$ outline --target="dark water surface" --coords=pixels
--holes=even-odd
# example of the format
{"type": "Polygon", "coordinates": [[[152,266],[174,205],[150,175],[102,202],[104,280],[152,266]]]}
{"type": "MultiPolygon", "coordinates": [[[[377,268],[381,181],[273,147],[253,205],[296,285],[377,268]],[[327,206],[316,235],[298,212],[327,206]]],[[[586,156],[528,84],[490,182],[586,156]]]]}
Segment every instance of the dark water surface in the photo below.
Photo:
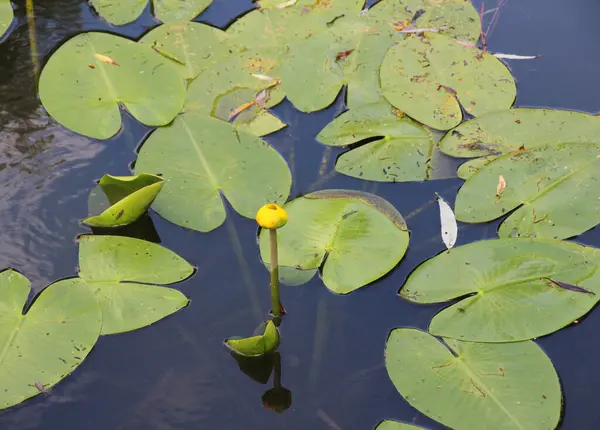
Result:
{"type": "MultiPolygon", "coordinates": [[[[444,428],[408,406],[390,382],[383,364],[384,342],[391,328],[415,326],[424,329],[441,306],[418,306],[401,300],[395,294],[414,267],[445,249],[439,236],[439,215],[433,192],[440,192],[451,204],[461,183],[458,179],[405,184],[378,184],[331,174],[337,152],[321,145],[313,137],[343,108],[340,102],[325,111],[309,115],[298,113],[286,102],[275,111],[289,127],[267,138],[288,160],[294,177],[292,196],[322,188],[350,188],[373,192],[391,201],[406,218],[412,232],[410,249],[399,267],[383,279],[348,296],[333,296],[317,278],[302,287],[283,287],[282,298],[289,313],[282,327],[281,359],[284,386],[293,392],[293,406],[281,416],[263,408],[261,398],[272,382],[262,385],[245,375],[221,344],[225,336],[250,335],[269,310],[268,275],[258,258],[255,223],[230,211],[225,225],[208,234],[188,231],[154,215],[136,234],[174,250],[197,267],[196,275],[178,286],[192,301],[189,307],[151,327],[130,333],[101,338],[86,362],[47,395],[41,396],[0,414],[0,429],[134,429],[370,429],[383,418],[399,419],[433,429],[444,428]]],[[[150,130],[130,119],[117,137],[102,142],[75,135],[49,119],[38,101],[35,88],[35,72],[63,40],[84,30],[106,30],[137,38],[157,24],[148,12],[136,23],[117,29],[106,26],[82,0],[36,0],[36,21],[28,27],[23,0],[15,1],[17,21],[11,34],[0,45],[0,268],[12,266],[30,278],[36,292],[58,278],[74,276],[77,264],[76,236],[89,231],[78,223],[87,215],[87,196],[103,173],[128,175],[138,146],[150,130]],[[37,54],[30,51],[29,34],[37,33],[37,54]]],[[[596,0],[509,0],[488,45],[491,51],[543,57],[533,61],[510,61],[511,68],[518,81],[518,106],[543,106],[600,112],[599,60],[600,56],[600,3],[596,0]]],[[[566,401],[563,429],[595,429],[600,418],[596,393],[600,383],[600,312],[596,310],[579,324],[539,340],[560,374],[566,401]]],[[[198,20],[222,27],[253,6],[249,0],[217,0],[198,20]]],[[[460,225],[459,244],[495,236],[497,223],[473,226],[460,225]]],[[[600,247],[600,230],[594,229],[577,240],[600,247]]]]}

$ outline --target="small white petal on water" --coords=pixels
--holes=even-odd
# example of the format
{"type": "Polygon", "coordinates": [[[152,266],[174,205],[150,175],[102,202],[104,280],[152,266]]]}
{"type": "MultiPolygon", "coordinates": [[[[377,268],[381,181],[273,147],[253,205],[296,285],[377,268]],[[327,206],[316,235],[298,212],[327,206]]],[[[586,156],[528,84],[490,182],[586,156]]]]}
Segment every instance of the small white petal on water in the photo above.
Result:
{"type": "Polygon", "coordinates": [[[437,195],[438,202],[440,211],[441,231],[442,240],[448,249],[452,248],[456,242],[457,238],[458,230],[456,219],[452,209],[448,204],[441,196],[437,195]]]}
{"type": "Polygon", "coordinates": [[[492,55],[499,59],[520,60],[526,60],[535,59],[539,57],[538,55],[531,56],[527,56],[512,54],[508,54],[496,53],[492,55]]]}

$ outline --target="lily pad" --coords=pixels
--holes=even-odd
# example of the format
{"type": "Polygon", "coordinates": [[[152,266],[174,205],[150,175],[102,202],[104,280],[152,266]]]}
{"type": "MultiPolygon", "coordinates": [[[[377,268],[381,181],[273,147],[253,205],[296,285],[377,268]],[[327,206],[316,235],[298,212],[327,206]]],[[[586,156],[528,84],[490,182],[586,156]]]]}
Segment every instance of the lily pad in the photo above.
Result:
{"type": "MultiPolygon", "coordinates": [[[[367,193],[348,190],[324,190],[311,193],[287,203],[284,207],[289,215],[289,222],[278,230],[279,256],[279,265],[306,271],[322,268],[322,277],[325,284],[333,293],[346,294],[378,279],[394,268],[405,254],[409,240],[409,233],[403,218],[391,204],[377,196],[367,193]]],[[[269,262],[269,245],[268,232],[262,229],[259,237],[261,257],[264,262],[269,262]]]]}
{"type": "Polygon", "coordinates": [[[374,430],[403,430],[420,429],[424,428],[405,423],[389,420],[384,420],[377,425],[374,430]]]}
{"type": "Polygon", "coordinates": [[[456,217],[460,221],[472,223],[485,222],[498,218],[515,209],[501,224],[499,230],[499,237],[527,237],[568,238],[581,234],[600,223],[600,177],[598,173],[600,166],[600,144],[565,143],[503,155],[470,177],[460,189],[455,204],[456,217]],[[500,197],[495,194],[500,174],[505,179],[506,186],[500,197]]]}
{"type": "Polygon", "coordinates": [[[430,323],[429,330],[431,334],[471,341],[492,342],[512,342],[535,338],[551,333],[564,327],[588,312],[600,299],[600,277],[593,276],[598,264],[598,253],[593,249],[569,242],[535,239],[501,239],[481,241],[451,249],[424,263],[411,274],[400,292],[401,297],[417,303],[440,303],[455,299],[463,299],[438,313],[430,323]],[[585,288],[598,294],[588,294],[557,287],[556,281],[585,288]]]}
{"type": "Polygon", "coordinates": [[[30,284],[27,278],[11,269],[0,273],[0,321],[0,342],[2,353],[0,360],[0,409],[8,408],[38,394],[56,384],[72,372],[87,356],[97,341],[102,325],[102,313],[92,293],[87,289],[78,287],[74,281],[70,279],[60,281],[49,286],[40,293],[27,313],[22,313],[30,292],[30,284]]]}
{"type": "Polygon", "coordinates": [[[0,0],[0,39],[5,35],[12,23],[14,16],[12,5],[10,0],[0,0]]]}
{"type": "Polygon", "coordinates": [[[94,227],[117,227],[127,225],[132,223],[139,219],[148,209],[162,188],[164,180],[158,176],[146,174],[141,174],[134,176],[119,177],[106,174],[101,179],[99,183],[99,187],[107,197],[110,207],[105,210],[99,215],[90,217],[83,220],[84,224],[94,227]]]}
{"type": "Polygon", "coordinates": [[[516,88],[514,80],[506,66],[489,53],[463,46],[451,38],[436,33],[426,33],[422,38],[413,34],[389,49],[381,65],[380,74],[382,92],[390,103],[416,120],[435,129],[446,130],[457,126],[462,120],[461,105],[468,113],[477,116],[490,112],[510,108],[516,96],[516,88]]]}
{"type": "Polygon", "coordinates": [[[456,429],[553,429],[558,425],[561,411],[561,389],[558,376],[550,360],[533,341],[504,344],[490,344],[458,341],[453,339],[444,339],[445,345],[427,333],[414,329],[399,328],[391,331],[386,343],[385,358],[387,371],[396,388],[411,406],[444,425],[456,429]]]}
{"type": "Polygon", "coordinates": [[[87,285],[94,293],[102,310],[103,321],[101,334],[114,334],[138,329],[154,323],[186,306],[190,302],[182,293],[177,290],[160,286],[155,284],[172,284],[188,278],[193,272],[192,266],[172,251],[155,244],[138,239],[116,236],[95,236],[85,235],[80,238],[79,259],[79,278],[71,281],[81,283],[80,289],[87,285]]]}
{"type": "Polygon", "coordinates": [[[223,31],[205,24],[194,22],[175,22],[156,27],[140,39],[140,43],[148,45],[165,57],[172,60],[172,64],[179,68],[182,75],[185,79],[194,79],[205,70],[231,54],[231,45],[227,43],[227,34],[223,31]]]}
{"type": "MultiPolygon", "coordinates": [[[[92,5],[96,10],[105,20],[114,25],[124,25],[133,22],[141,15],[148,5],[148,0],[90,0],[92,5]]],[[[177,21],[190,21],[197,16],[211,4],[213,0],[152,0],[152,8],[156,18],[164,22],[177,21]]]]}
{"type": "Polygon", "coordinates": [[[122,121],[120,109],[121,104],[139,121],[150,126],[160,126],[168,124],[181,110],[185,96],[185,86],[180,74],[170,61],[159,55],[148,46],[106,33],[82,33],[70,39],[53,54],[44,68],[40,78],[40,98],[47,112],[64,126],[78,133],[100,139],[110,138],[120,130],[122,121]]]}
{"type": "Polygon", "coordinates": [[[593,115],[573,111],[546,109],[524,108],[515,108],[508,110],[490,113],[470,120],[460,125],[444,136],[439,145],[440,150],[446,154],[461,158],[486,157],[481,159],[471,160],[461,166],[459,176],[466,179],[497,157],[502,154],[517,151],[521,148],[530,149],[567,142],[600,143],[600,118],[593,115]]]}
{"type": "Polygon", "coordinates": [[[429,179],[430,160],[434,142],[431,133],[411,120],[393,112],[392,107],[386,102],[352,109],[342,114],[324,128],[316,138],[324,144],[334,146],[346,146],[369,139],[368,143],[344,153],[336,161],[335,170],[346,175],[366,180],[388,182],[420,181],[429,179]]]}
{"type": "Polygon", "coordinates": [[[229,339],[225,340],[225,346],[235,353],[245,357],[259,357],[272,352],[276,350],[279,344],[279,333],[277,328],[272,321],[268,321],[263,334],[247,338],[237,339],[229,339]]]}
{"type": "Polygon", "coordinates": [[[162,175],[165,185],[152,207],[162,216],[177,225],[204,232],[213,230],[224,222],[226,213],[222,196],[226,198],[237,213],[248,218],[254,218],[257,211],[263,204],[284,202],[288,197],[291,186],[291,174],[285,161],[278,152],[258,137],[237,130],[231,125],[217,119],[192,113],[187,113],[178,117],[171,126],[156,130],[142,146],[135,168],[135,172],[150,172],[162,175]]]}

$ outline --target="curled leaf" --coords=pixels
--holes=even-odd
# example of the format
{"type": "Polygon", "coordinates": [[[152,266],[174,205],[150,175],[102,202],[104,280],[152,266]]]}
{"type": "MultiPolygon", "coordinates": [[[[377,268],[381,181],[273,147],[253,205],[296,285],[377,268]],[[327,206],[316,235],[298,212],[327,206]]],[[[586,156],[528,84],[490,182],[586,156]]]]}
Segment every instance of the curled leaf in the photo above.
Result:
{"type": "Polygon", "coordinates": [[[275,325],[272,321],[268,321],[264,330],[264,334],[247,338],[237,339],[226,339],[224,343],[227,348],[239,355],[249,357],[259,357],[274,351],[279,346],[279,332],[275,325]]]}

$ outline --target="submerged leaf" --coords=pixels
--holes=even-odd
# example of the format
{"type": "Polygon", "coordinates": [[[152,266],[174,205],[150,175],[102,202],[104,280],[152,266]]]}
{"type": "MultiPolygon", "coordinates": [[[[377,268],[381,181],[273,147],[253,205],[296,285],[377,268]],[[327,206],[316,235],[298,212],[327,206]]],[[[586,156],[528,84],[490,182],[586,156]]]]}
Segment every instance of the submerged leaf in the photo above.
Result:
{"type": "Polygon", "coordinates": [[[275,351],[279,344],[279,333],[277,328],[272,321],[268,321],[264,330],[264,334],[247,338],[239,339],[228,339],[224,342],[227,348],[239,355],[247,357],[259,357],[272,352],[275,351]]]}
{"type": "MultiPolygon", "coordinates": [[[[146,8],[148,4],[148,0],[90,0],[93,6],[99,14],[108,22],[115,25],[124,25],[134,21],[139,17],[146,8]]],[[[153,0],[152,4],[154,12],[157,18],[163,22],[174,21],[190,21],[198,15],[212,3],[212,0],[153,0]]]]}
{"type": "Polygon", "coordinates": [[[278,152],[261,139],[239,130],[223,121],[193,113],[186,113],[176,118],[171,126],[156,130],[142,146],[135,167],[135,172],[149,172],[161,174],[166,183],[152,207],[162,216],[173,223],[202,232],[210,231],[220,226],[225,219],[226,213],[222,197],[226,198],[236,212],[247,218],[253,218],[260,207],[267,203],[282,203],[287,199],[291,186],[291,173],[285,161],[278,152]]]}
{"type": "Polygon", "coordinates": [[[155,175],[141,174],[134,176],[119,177],[106,174],[101,179],[99,183],[99,187],[105,194],[111,206],[105,210],[99,215],[86,218],[82,223],[95,227],[116,227],[131,224],[141,217],[148,209],[162,188],[164,183],[163,179],[155,175]]]}
{"type": "Polygon", "coordinates": [[[189,301],[182,293],[174,289],[164,287],[156,284],[172,284],[188,278],[193,272],[193,267],[172,251],[155,244],[137,239],[118,236],[95,236],[85,235],[80,238],[79,253],[79,277],[69,280],[77,284],[77,288],[84,289],[86,285],[95,295],[102,310],[102,334],[114,334],[138,329],[154,323],[186,306],[189,301]]]}
{"type": "Polygon", "coordinates": [[[442,197],[438,195],[437,198],[440,210],[441,232],[442,239],[447,248],[448,249],[452,248],[456,242],[457,237],[458,229],[455,217],[451,207],[448,204],[442,197]]]}
{"type": "Polygon", "coordinates": [[[569,242],[535,239],[501,239],[481,241],[455,248],[451,252],[441,254],[419,266],[409,277],[400,291],[401,297],[419,303],[440,303],[456,299],[462,299],[438,313],[429,324],[430,334],[470,341],[495,342],[512,342],[536,338],[556,331],[587,313],[598,301],[597,296],[558,288],[546,280],[546,278],[594,291],[600,289],[600,274],[596,274],[599,254],[597,250],[569,242]]]}
{"type": "Polygon", "coordinates": [[[149,47],[120,37],[105,33],[83,33],[74,37],[61,46],[51,57],[42,72],[40,79],[40,98],[47,112],[64,126],[78,133],[95,138],[104,139],[110,138],[120,130],[122,121],[120,109],[120,103],[139,121],[150,126],[167,125],[181,110],[185,96],[185,87],[184,82],[173,66],[149,47]],[[110,53],[112,60],[119,63],[121,67],[117,67],[97,58],[98,53],[110,53]]]}
{"type": "Polygon", "coordinates": [[[62,280],[50,285],[42,291],[26,314],[21,314],[30,292],[30,284],[27,278],[11,269],[0,273],[0,347],[2,351],[0,358],[0,409],[11,407],[50,388],[67,376],[82,363],[97,341],[102,325],[102,313],[93,295],[87,288],[81,288],[71,279],[62,280]]]}
{"type": "Polygon", "coordinates": [[[479,50],[463,47],[452,39],[440,34],[428,33],[423,37],[409,36],[399,43],[390,48],[382,62],[380,71],[381,87],[383,94],[390,103],[416,120],[435,129],[446,130],[459,125],[462,119],[461,105],[468,113],[477,116],[493,111],[510,108],[516,96],[516,88],[514,80],[509,71],[502,63],[490,54],[479,50]]]}
{"type": "Polygon", "coordinates": [[[466,342],[445,338],[446,345],[425,332],[414,329],[399,328],[391,331],[386,343],[385,362],[389,376],[396,388],[409,404],[431,418],[451,428],[460,429],[553,429],[558,425],[561,411],[561,389],[558,376],[550,360],[533,341],[505,344],[493,344],[466,342]]]}
{"type": "MultiPolygon", "coordinates": [[[[279,251],[279,264],[302,271],[311,276],[314,270],[322,267],[322,276],[324,284],[333,292],[339,294],[347,294],[383,276],[395,267],[404,255],[408,246],[409,235],[405,222],[395,208],[386,201],[372,194],[347,190],[324,190],[303,196],[287,203],[284,207],[289,215],[289,222],[278,231],[279,251]]],[[[268,232],[262,229],[259,238],[262,262],[269,262],[269,245],[268,232]]]]}

